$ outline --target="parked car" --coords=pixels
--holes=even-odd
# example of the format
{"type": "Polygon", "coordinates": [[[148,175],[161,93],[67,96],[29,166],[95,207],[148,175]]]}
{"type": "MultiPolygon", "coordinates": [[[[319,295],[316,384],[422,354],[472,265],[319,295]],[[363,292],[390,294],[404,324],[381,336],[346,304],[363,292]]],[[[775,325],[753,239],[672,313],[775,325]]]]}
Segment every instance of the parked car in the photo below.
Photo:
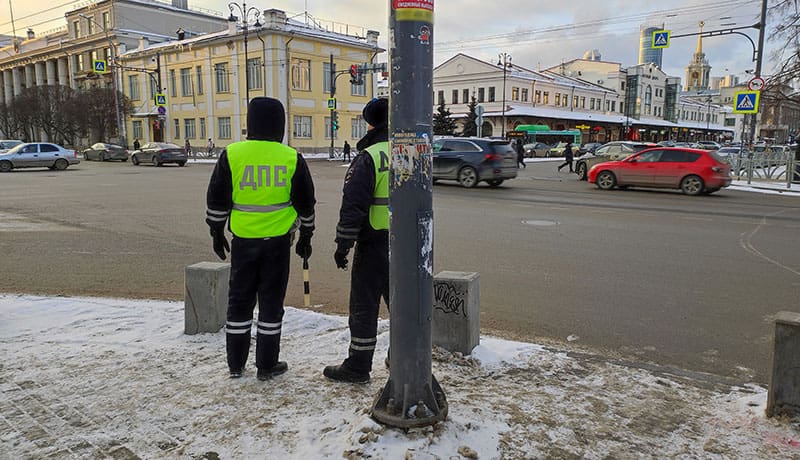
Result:
{"type": "Polygon", "coordinates": [[[748,157],[750,153],[747,149],[743,149],[740,147],[723,147],[716,151],[717,155],[722,158],[729,162],[737,157],[748,157]]]}
{"type": "Polygon", "coordinates": [[[128,154],[127,150],[120,146],[106,143],[96,143],[89,148],[83,151],[83,156],[85,160],[95,160],[103,162],[109,160],[119,160],[123,162],[128,162],[128,154]]]}
{"type": "Polygon", "coordinates": [[[23,143],[21,140],[0,140],[0,153],[6,153],[6,152],[14,147],[23,143]]]}
{"type": "Polygon", "coordinates": [[[731,166],[714,152],[700,149],[668,148],[659,147],[644,150],[621,161],[614,161],[597,164],[590,169],[588,179],[590,183],[594,183],[601,189],[608,190],[615,187],[626,188],[630,186],[641,187],[673,188],[680,189],[687,195],[710,194],[731,184],[731,166]]]}
{"type": "Polygon", "coordinates": [[[698,145],[700,149],[709,150],[718,150],[722,147],[721,146],[720,144],[714,141],[712,141],[702,140],[697,142],[698,145]]]}
{"type": "Polygon", "coordinates": [[[550,146],[544,143],[538,142],[527,144],[523,145],[524,155],[526,158],[537,157],[549,157],[549,152],[550,146]]]}
{"type": "Polygon", "coordinates": [[[625,141],[614,141],[605,144],[599,147],[593,152],[589,152],[581,156],[576,158],[575,170],[578,175],[580,180],[586,180],[589,169],[594,165],[606,161],[623,159],[635,153],[644,149],[656,146],[656,144],[648,143],[625,141]]]}
{"type": "Polygon", "coordinates": [[[175,163],[182,167],[186,164],[188,157],[184,149],[174,144],[166,143],[153,142],[144,144],[140,149],[131,153],[131,162],[135,165],[139,165],[142,163],[151,163],[155,166],[161,166],[167,163],[175,163]]]}
{"type": "Polygon", "coordinates": [[[8,172],[13,169],[26,168],[45,167],[54,170],[64,170],[70,165],[80,164],[76,151],[64,148],[58,145],[49,143],[24,143],[18,145],[7,152],[0,155],[0,172],[8,172]]]}
{"type": "Polygon", "coordinates": [[[577,151],[577,155],[582,155],[586,153],[591,153],[595,151],[595,150],[604,144],[600,143],[584,143],[577,151]]]}
{"type": "Polygon", "coordinates": [[[471,137],[445,138],[435,139],[433,145],[433,180],[456,180],[464,187],[470,188],[475,186],[483,180],[493,187],[499,186],[506,180],[517,177],[518,167],[516,153],[508,141],[471,137]]]}

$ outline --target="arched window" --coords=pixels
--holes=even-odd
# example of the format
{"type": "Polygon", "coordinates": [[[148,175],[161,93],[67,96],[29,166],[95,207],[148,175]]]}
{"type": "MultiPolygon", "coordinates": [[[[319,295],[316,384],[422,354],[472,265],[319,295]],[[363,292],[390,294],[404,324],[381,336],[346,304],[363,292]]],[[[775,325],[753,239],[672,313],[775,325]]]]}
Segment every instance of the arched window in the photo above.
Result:
{"type": "Polygon", "coordinates": [[[651,114],[652,106],[652,86],[648,85],[645,92],[644,105],[644,112],[647,116],[651,114]]]}

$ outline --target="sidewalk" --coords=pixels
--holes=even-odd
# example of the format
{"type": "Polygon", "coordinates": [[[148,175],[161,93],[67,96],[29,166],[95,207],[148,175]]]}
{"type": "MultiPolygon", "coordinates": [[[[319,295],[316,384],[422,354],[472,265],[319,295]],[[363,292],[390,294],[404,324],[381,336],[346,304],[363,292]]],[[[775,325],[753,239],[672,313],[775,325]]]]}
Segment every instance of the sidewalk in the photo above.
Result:
{"type": "Polygon", "coordinates": [[[378,458],[382,459],[487,458],[664,458],[797,458],[800,454],[800,425],[764,417],[766,390],[757,386],[730,387],[704,378],[686,377],[610,361],[598,356],[575,355],[537,345],[484,337],[470,358],[435,350],[432,370],[448,395],[449,418],[435,427],[405,431],[380,426],[367,416],[373,400],[389,376],[381,364],[388,345],[388,323],[381,322],[373,379],[367,386],[328,382],[320,372],[325,365],[339,362],[346,353],[349,338],[347,319],[288,307],[284,321],[281,358],[289,362],[289,372],[269,382],[257,382],[252,364],[241,380],[229,380],[225,363],[223,332],[190,336],[183,335],[183,304],[174,302],[0,295],[0,458],[249,459],[378,458]]]}

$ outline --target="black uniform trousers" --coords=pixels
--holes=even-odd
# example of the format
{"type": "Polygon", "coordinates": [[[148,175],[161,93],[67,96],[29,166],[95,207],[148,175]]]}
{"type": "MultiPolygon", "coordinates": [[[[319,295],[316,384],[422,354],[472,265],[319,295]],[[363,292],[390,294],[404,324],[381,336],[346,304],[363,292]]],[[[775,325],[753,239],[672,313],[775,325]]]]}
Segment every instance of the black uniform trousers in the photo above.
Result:
{"type": "Polygon", "coordinates": [[[375,231],[370,233],[369,238],[357,241],[354,252],[351,279],[349,314],[349,325],[351,336],[351,341],[348,356],[343,365],[355,371],[367,373],[371,371],[374,352],[377,340],[377,326],[381,296],[388,306],[389,298],[389,252],[388,231],[375,231]]]}
{"type": "Polygon", "coordinates": [[[230,370],[235,371],[243,369],[247,361],[250,346],[254,307],[257,300],[259,306],[256,346],[256,366],[260,369],[269,369],[278,362],[284,303],[289,275],[290,260],[291,234],[267,239],[246,239],[234,237],[231,246],[231,271],[229,289],[226,334],[227,359],[230,370]]]}

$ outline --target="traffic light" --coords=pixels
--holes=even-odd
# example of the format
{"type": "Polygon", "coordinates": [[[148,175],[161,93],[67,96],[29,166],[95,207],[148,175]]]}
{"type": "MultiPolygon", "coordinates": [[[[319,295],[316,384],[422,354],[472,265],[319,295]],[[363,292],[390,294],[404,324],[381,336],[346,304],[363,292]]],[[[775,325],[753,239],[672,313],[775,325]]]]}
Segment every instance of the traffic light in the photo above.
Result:
{"type": "Polygon", "coordinates": [[[352,64],[349,70],[351,78],[350,81],[353,84],[357,84],[359,77],[358,67],[356,64],[352,64]]]}
{"type": "Polygon", "coordinates": [[[332,120],[331,118],[332,128],[335,131],[339,130],[338,129],[338,113],[334,111],[333,113],[332,111],[332,120]]]}

